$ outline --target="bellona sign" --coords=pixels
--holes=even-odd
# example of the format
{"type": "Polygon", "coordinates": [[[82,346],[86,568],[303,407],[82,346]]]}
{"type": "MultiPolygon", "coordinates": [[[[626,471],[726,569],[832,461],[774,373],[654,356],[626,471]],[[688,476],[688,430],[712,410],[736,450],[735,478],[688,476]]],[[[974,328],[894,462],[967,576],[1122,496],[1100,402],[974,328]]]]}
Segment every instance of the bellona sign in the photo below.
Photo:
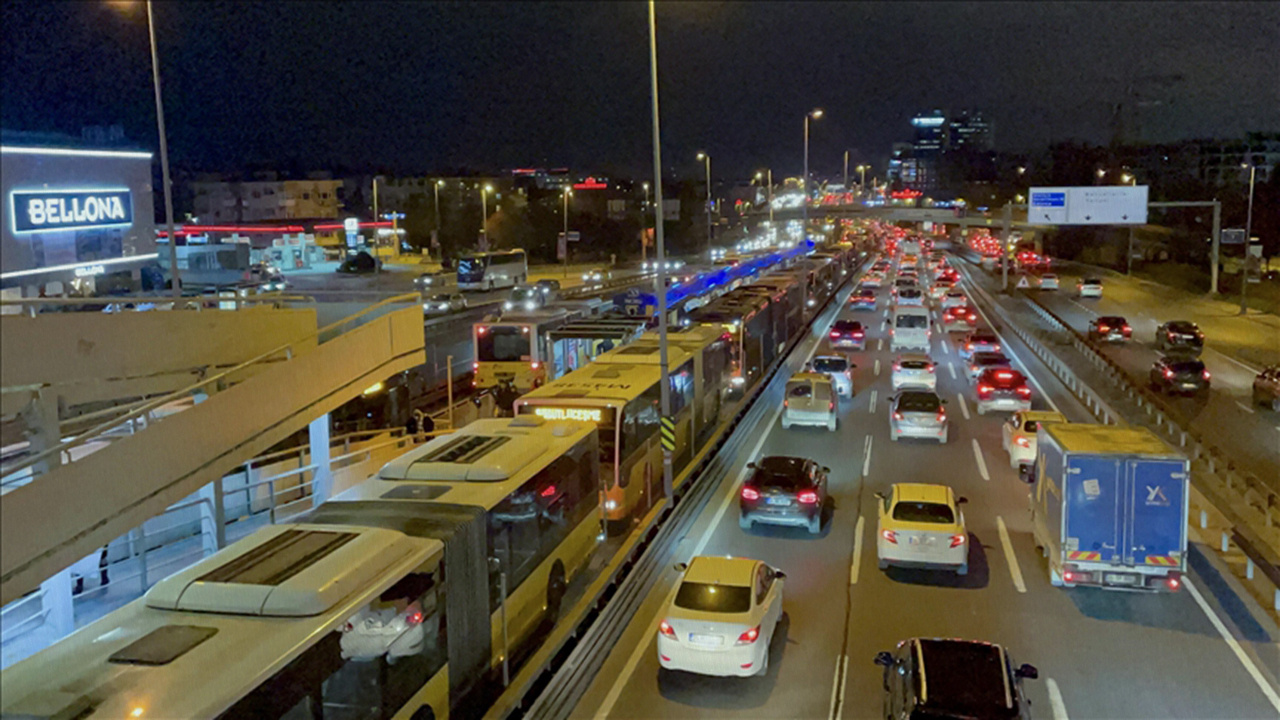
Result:
{"type": "Polygon", "coordinates": [[[131,190],[124,190],[14,191],[10,195],[14,233],[32,233],[131,225],[133,221],[131,190]]]}

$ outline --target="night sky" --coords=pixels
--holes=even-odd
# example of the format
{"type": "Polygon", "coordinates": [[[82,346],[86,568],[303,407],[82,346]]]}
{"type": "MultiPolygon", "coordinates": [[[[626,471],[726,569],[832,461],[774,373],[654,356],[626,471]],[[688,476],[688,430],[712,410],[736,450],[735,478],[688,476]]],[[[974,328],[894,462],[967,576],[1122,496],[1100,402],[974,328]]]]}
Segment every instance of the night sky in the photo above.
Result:
{"type": "MultiPolygon", "coordinates": [[[[1110,111],[1132,79],[1182,75],[1175,83],[1140,81],[1133,87],[1154,104],[1140,110],[1144,140],[1239,136],[1249,130],[1280,130],[1280,3],[796,3],[664,2],[657,5],[665,165],[685,175],[700,174],[695,151],[710,151],[717,177],[741,176],[770,164],[778,175],[800,172],[803,114],[815,106],[828,114],[812,128],[814,172],[838,173],[843,151],[881,165],[894,141],[910,140],[910,115],[931,108],[982,107],[995,122],[997,150],[1026,151],[1069,138],[1104,144],[1110,137],[1110,111]]],[[[154,4],[171,151],[175,165],[186,170],[230,170],[290,163],[305,169],[351,168],[416,174],[460,167],[489,171],[522,166],[566,166],[583,171],[644,175],[650,161],[646,10],[644,3],[161,2],[154,4]]],[[[149,148],[156,144],[145,13],[141,3],[7,0],[3,5],[3,81],[0,122],[5,129],[79,133],[82,125],[122,123],[130,139],[149,148]]]]}

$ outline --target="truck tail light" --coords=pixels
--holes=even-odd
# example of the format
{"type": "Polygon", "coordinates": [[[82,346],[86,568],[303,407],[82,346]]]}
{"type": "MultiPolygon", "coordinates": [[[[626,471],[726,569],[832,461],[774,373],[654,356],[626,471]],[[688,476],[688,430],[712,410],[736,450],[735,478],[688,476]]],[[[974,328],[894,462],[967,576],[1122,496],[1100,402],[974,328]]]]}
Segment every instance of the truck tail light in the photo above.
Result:
{"type": "Polygon", "coordinates": [[[887,530],[882,530],[881,535],[886,541],[893,544],[897,544],[897,540],[895,531],[886,529],[887,530]]]}
{"type": "Polygon", "coordinates": [[[1177,591],[1180,587],[1181,583],[1179,577],[1175,575],[1171,575],[1171,576],[1167,578],[1166,583],[1170,590],[1177,591]]]}
{"type": "Polygon", "coordinates": [[[474,372],[478,371],[479,367],[479,363],[477,362],[473,362],[472,364],[473,368],[473,372],[474,372]]]}

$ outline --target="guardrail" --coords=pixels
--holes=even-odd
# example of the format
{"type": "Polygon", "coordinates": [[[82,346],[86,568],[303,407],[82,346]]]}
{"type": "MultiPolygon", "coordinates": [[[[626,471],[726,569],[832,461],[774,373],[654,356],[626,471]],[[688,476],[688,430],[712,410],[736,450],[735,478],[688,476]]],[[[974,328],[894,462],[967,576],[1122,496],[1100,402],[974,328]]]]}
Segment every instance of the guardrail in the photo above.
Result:
{"type": "MultiPolygon", "coordinates": [[[[802,333],[791,342],[763,379],[738,404],[736,409],[685,471],[686,481],[678,486],[673,498],[662,498],[646,515],[608,566],[575,607],[584,609],[579,616],[557,627],[486,715],[487,718],[567,718],[616,643],[664,567],[671,548],[677,544],[729,472],[732,453],[721,452],[746,443],[746,436],[736,432],[750,414],[761,415],[769,410],[755,401],[775,383],[779,372],[788,367],[792,352],[810,334],[802,333]]],[[[814,313],[815,322],[834,303],[839,303],[842,288],[858,276],[852,271],[824,306],[814,313]]]]}
{"type": "MultiPolygon", "coordinates": [[[[1246,577],[1252,580],[1256,566],[1273,584],[1272,608],[1280,613],[1280,557],[1274,540],[1280,520],[1280,494],[1252,474],[1241,472],[1219,447],[1208,443],[1200,434],[1187,428],[1187,420],[1165,400],[1138,382],[1124,369],[1097,349],[1095,344],[1052,311],[1041,304],[1033,294],[1020,292],[1016,296],[1022,298],[1033,312],[1072,347],[1107,381],[1138,408],[1140,415],[1126,417],[1107,402],[1053,351],[994,301],[988,303],[1009,329],[1025,342],[1032,350],[1101,422],[1113,424],[1127,420],[1150,428],[1186,452],[1193,464],[1192,485],[1210,507],[1226,520],[1227,528],[1221,532],[1220,549],[1225,553],[1233,543],[1247,557],[1246,577]]],[[[1202,511],[1199,523],[1202,529],[1208,526],[1207,513],[1202,511]]]]}
{"type": "Polygon", "coordinates": [[[242,306],[267,305],[278,307],[286,303],[316,303],[315,297],[307,295],[285,295],[278,291],[258,293],[250,296],[240,295],[238,291],[221,291],[229,294],[185,295],[175,303],[171,296],[128,296],[77,298],[21,298],[0,300],[0,307],[18,307],[20,313],[35,316],[39,311],[47,309],[70,308],[75,309],[100,306],[103,312],[112,306],[141,305],[152,305],[145,310],[121,307],[119,311],[165,311],[240,310],[242,306]]]}

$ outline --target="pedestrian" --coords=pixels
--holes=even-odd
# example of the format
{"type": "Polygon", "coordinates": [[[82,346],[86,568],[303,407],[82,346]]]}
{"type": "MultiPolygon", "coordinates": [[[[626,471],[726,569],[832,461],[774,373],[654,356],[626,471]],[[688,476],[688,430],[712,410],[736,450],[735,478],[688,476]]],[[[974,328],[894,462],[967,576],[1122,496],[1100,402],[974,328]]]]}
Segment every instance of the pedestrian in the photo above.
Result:
{"type": "Polygon", "coordinates": [[[108,571],[108,546],[103,545],[100,552],[98,565],[100,573],[100,586],[104,587],[109,584],[108,571]]]}
{"type": "Polygon", "coordinates": [[[420,411],[414,411],[418,415],[419,431],[420,432],[427,435],[434,432],[435,428],[434,422],[430,415],[425,414],[420,411]]]}
{"type": "Polygon", "coordinates": [[[410,415],[406,423],[406,433],[411,436],[416,435],[419,430],[418,410],[413,410],[410,415]]]}

